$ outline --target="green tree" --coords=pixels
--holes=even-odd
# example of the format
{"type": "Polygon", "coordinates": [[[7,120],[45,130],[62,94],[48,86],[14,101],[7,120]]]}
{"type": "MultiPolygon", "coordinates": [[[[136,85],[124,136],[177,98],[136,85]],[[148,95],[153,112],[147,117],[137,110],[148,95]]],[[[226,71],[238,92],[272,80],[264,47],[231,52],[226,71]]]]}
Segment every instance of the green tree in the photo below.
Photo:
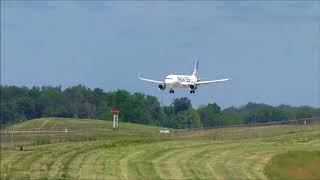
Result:
{"type": "Polygon", "coordinates": [[[67,107],[66,106],[66,99],[63,94],[61,88],[62,87],[51,87],[47,86],[49,87],[42,87],[42,92],[39,98],[37,105],[37,110],[40,111],[43,117],[66,117],[67,114],[70,115],[67,110],[71,111],[72,112],[69,112],[73,114],[71,108],[67,107]]]}
{"type": "Polygon", "coordinates": [[[306,106],[303,106],[295,108],[296,116],[297,119],[306,118],[311,118],[314,110],[312,107],[306,106]]]}
{"type": "Polygon", "coordinates": [[[318,109],[314,109],[312,116],[315,117],[320,117],[320,108],[316,108],[318,109]]]}
{"type": "Polygon", "coordinates": [[[230,112],[223,112],[215,116],[216,120],[216,124],[222,126],[238,125],[243,123],[239,114],[240,113],[230,112]]]}
{"type": "Polygon", "coordinates": [[[191,101],[186,97],[182,97],[184,98],[180,98],[174,99],[173,106],[174,104],[174,113],[177,114],[182,111],[186,111],[191,108],[192,108],[191,101]]]}
{"type": "Polygon", "coordinates": [[[17,111],[15,109],[14,103],[6,102],[1,102],[0,107],[1,108],[0,115],[0,125],[3,124],[7,124],[11,122],[15,122],[17,119],[16,120],[17,115],[17,111]]]}
{"type": "Polygon", "coordinates": [[[161,109],[160,104],[157,98],[156,97],[147,95],[145,98],[145,107],[146,113],[147,113],[150,115],[146,118],[149,118],[149,123],[152,124],[160,125],[161,123],[161,119],[160,121],[161,115],[161,109]]]}
{"type": "Polygon", "coordinates": [[[170,120],[169,126],[173,128],[183,129],[186,128],[199,128],[200,126],[200,118],[196,110],[192,109],[187,109],[189,110],[183,111],[178,112],[178,114],[174,116],[174,118],[170,120]]]}
{"type": "Polygon", "coordinates": [[[27,119],[30,119],[35,118],[36,113],[35,110],[35,103],[33,99],[29,97],[21,97],[16,100],[16,111],[27,119]]]}
{"type": "Polygon", "coordinates": [[[200,121],[200,117],[198,113],[195,109],[188,109],[185,114],[185,117],[189,128],[200,128],[201,123],[200,121]]]}
{"type": "Polygon", "coordinates": [[[200,119],[202,126],[207,127],[215,126],[219,125],[223,125],[224,124],[219,124],[218,118],[217,118],[219,113],[221,112],[221,108],[215,103],[211,104],[210,104],[203,106],[202,105],[199,109],[198,107],[198,111],[200,118],[200,119]]]}
{"type": "Polygon", "coordinates": [[[171,122],[173,121],[175,116],[174,111],[174,109],[172,105],[168,106],[166,106],[162,107],[162,111],[160,119],[161,124],[160,122],[160,124],[165,127],[173,127],[171,122]]]}
{"type": "Polygon", "coordinates": [[[96,106],[92,103],[98,103],[93,101],[97,100],[95,99],[94,98],[91,89],[81,85],[77,85],[70,88],[67,88],[63,93],[64,97],[66,97],[68,108],[71,112],[73,117],[84,118],[95,118],[96,112],[96,106]]]}
{"type": "Polygon", "coordinates": [[[197,128],[201,125],[205,127],[231,125],[246,123],[256,123],[313,117],[320,116],[320,109],[307,106],[294,107],[286,105],[281,105],[276,107],[264,104],[260,104],[251,102],[243,106],[237,107],[230,107],[223,110],[215,103],[211,103],[200,107],[196,110],[192,109],[191,102],[188,98],[178,98],[173,101],[171,105],[161,107],[157,98],[153,96],[149,96],[142,93],[131,93],[125,90],[119,90],[112,92],[106,92],[102,89],[96,88],[92,90],[82,85],[73,86],[63,90],[59,87],[46,86],[44,87],[32,87],[30,90],[28,87],[8,86],[4,86],[0,85],[0,90],[1,100],[0,105],[1,109],[0,116],[0,124],[6,124],[41,117],[70,117],[85,118],[112,119],[111,108],[115,106],[120,109],[120,121],[126,121],[145,124],[154,124],[167,127],[180,128],[197,128]]]}

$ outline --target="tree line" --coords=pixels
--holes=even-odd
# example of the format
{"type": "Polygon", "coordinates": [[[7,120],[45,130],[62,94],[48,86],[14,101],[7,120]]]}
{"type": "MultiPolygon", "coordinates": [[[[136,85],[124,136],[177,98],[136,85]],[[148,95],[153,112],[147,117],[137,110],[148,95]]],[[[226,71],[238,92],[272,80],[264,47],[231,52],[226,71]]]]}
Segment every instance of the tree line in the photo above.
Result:
{"type": "Polygon", "coordinates": [[[217,104],[213,102],[198,108],[193,108],[190,100],[186,97],[174,99],[170,105],[166,106],[162,106],[156,97],[140,93],[131,93],[125,90],[111,91],[107,92],[99,88],[92,89],[82,85],[75,86],[64,89],[60,87],[47,86],[30,88],[26,87],[10,86],[0,86],[1,104],[0,125],[7,125],[31,119],[45,117],[60,117],[71,118],[112,120],[111,110],[113,106],[120,109],[120,121],[155,125],[174,128],[192,128],[220,126],[257,123],[314,117],[320,117],[320,108],[316,108],[308,106],[295,107],[287,105],[273,106],[265,104],[251,103],[238,107],[231,107],[223,109],[217,104]]]}

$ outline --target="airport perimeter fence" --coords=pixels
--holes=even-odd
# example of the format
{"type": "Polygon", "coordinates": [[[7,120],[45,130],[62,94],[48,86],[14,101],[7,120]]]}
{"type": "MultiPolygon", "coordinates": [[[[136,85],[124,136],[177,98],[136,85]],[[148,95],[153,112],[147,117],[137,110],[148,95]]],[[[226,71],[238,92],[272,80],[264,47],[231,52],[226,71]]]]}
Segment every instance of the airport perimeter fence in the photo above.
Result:
{"type": "Polygon", "coordinates": [[[247,124],[228,126],[219,126],[195,129],[174,129],[160,128],[157,130],[145,132],[140,129],[132,130],[132,129],[128,132],[120,129],[120,132],[112,132],[112,128],[108,126],[52,126],[39,128],[21,129],[6,129],[1,131],[1,137],[0,148],[8,148],[34,145],[50,144],[64,142],[91,141],[110,139],[125,137],[145,137],[154,138],[155,140],[170,139],[205,139],[218,140],[255,138],[270,137],[300,132],[315,131],[320,131],[320,117],[316,117],[312,118],[308,118],[295,120],[271,122],[265,123],[247,124]]]}
{"type": "Polygon", "coordinates": [[[51,127],[32,128],[26,129],[8,129],[0,131],[1,139],[0,144],[0,148],[28,146],[33,145],[31,146],[46,144],[50,144],[66,142],[89,141],[104,139],[108,138],[112,136],[111,128],[107,126],[97,126],[99,127],[91,126],[53,126],[51,127]]]}
{"type": "Polygon", "coordinates": [[[280,135],[289,134],[300,132],[315,131],[320,131],[320,117],[314,117],[312,118],[306,118],[294,120],[281,121],[277,121],[265,123],[243,124],[239,125],[223,126],[217,126],[201,128],[184,129],[178,130],[173,130],[172,134],[177,137],[185,139],[190,139],[205,138],[217,140],[237,139],[258,138],[278,136],[280,135]]]}

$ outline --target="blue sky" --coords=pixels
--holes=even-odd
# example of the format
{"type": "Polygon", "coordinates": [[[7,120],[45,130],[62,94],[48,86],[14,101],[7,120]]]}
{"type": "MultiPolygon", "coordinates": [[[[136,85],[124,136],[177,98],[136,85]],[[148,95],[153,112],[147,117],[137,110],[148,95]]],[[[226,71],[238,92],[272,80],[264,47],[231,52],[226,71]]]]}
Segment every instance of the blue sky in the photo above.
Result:
{"type": "Polygon", "coordinates": [[[195,107],[204,104],[215,102],[223,107],[243,105],[250,101],[275,105],[283,104],[320,106],[320,2],[314,1],[284,1],[280,2],[270,1],[261,2],[251,1],[211,1],[147,2],[74,1],[1,1],[1,84],[23,86],[50,85],[66,87],[78,84],[83,84],[92,88],[98,87],[108,90],[126,89],[132,92],[142,92],[159,97],[160,101],[165,104],[178,97],[188,96],[195,107]],[[187,89],[177,89],[175,95],[160,92],[156,86],[137,80],[138,71],[147,77],[160,80],[170,73],[191,73],[197,57],[200,61],[200,77],[214,79],[231,77],[232,81],[222,84],[199,87],[195,95],[190,95],[187,89]]]}

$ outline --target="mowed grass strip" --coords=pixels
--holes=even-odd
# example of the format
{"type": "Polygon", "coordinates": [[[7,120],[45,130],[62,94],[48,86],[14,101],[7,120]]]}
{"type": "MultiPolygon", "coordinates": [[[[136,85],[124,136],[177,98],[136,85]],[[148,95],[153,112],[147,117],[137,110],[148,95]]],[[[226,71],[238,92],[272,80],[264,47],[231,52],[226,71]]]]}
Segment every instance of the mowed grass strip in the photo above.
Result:
{"type": "Polygon", "coordinates": [[[290,151],[274,156],[265,168],[265,172],[270,179],[278,179],[289,180],[310,179],[308,180],[316,179],[320,179],[320,150],[316,151],[290,151]]]}
{"type": "MultiPolygon", "coordinates": [[[[22,152],[11,149],[1,149],[1,179],[39,179],[43,178],[56,179],[266,179],[270,176],[264,175],[264,168],[271,158],[275,155],[289,151],[318,151],[320,147],[320,126],[283,126],[285,133],[281,132],[281,126],[269,126],[265,128],[258,127],[259,132],[254,131],[254,128],[216,129],[194,132],[186,131],[176,137],[172,134],[163,139],[159,134],[159,128],[126,123],[121,126],[120,132],[112,132],[110,128],[103,127],[111,122],[54,118],[50,119],[40,119],[33,122],[28,122],[26,126],[16,125],[16,128],[32,127],[32,123],[39,127],[48,127],[64,125],[70,127],[90,125],[90,128],[86,128],[84,133],[76,134],[79,142],[66,142],[46,145],[32,146],[27,146],[27,150],[22,152]],[[243,138],[231,138],[240,134],[243,138]],[[88,138],[80,138],[85,135],[88,138]],[[274,130],[270,133],[264,132],[274,130]],[[216,138],[218,136],[223,138],[216,138]]],[[[66,134],[66,139],[70,135],[66,134]]]]}

